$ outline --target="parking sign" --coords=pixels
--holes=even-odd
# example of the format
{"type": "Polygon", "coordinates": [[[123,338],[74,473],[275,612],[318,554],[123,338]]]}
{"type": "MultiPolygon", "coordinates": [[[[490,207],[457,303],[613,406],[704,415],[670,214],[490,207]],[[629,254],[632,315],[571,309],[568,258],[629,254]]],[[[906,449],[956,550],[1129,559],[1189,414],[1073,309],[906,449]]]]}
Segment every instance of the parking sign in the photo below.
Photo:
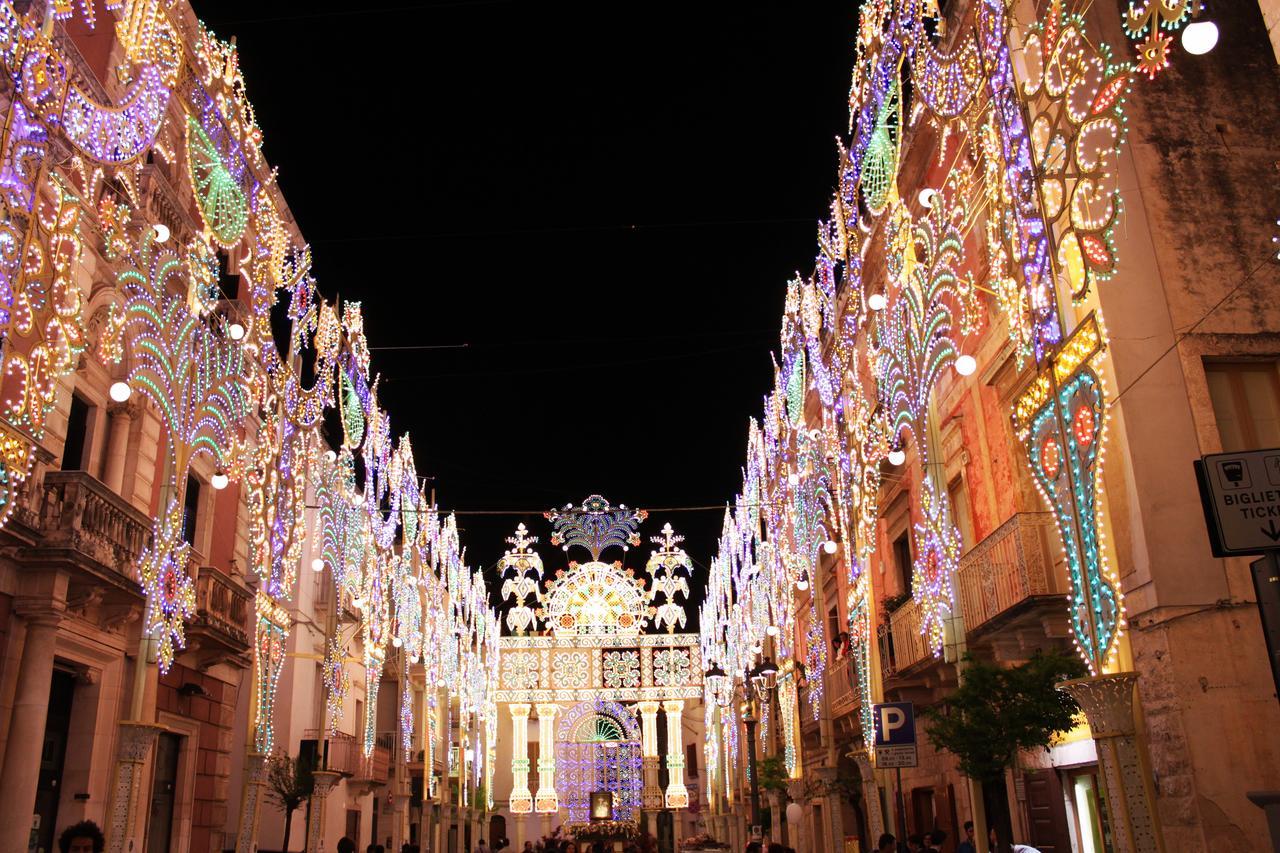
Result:
{"type": "Polygon", "coordinates": [[[908,702],[878,704],[873,706],[875,737],[875,760],[877,768],[917,767],[917,751],[913,704],[908,702]]]}

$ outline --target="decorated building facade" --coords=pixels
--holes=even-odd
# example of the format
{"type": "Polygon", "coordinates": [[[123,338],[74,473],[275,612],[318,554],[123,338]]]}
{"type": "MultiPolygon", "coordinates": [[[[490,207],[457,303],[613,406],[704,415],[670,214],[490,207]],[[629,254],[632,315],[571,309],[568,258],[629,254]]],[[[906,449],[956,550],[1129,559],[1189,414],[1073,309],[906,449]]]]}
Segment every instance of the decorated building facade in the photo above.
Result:
{"type": "Polygon", "coordinates": [[[837,148],[837,181],[812,273],[788,284],[775,389],[750,427],[743,491],[728,517],[701,618],[707,685],[709,825],[739,843],[750,820],[748,731],[763,755],[783,756],[788,790],[770,793],[773,829],[802,850],[865,849],[882,833],[946,832],[951,850],[967,819],[1043,850],[1246,850],[1268,844],[1265,815],[1245,794],[1274,788],[1275,689],[1247,559],[1212,556],[1191,463],[1203,454],[1277,446],[1273,413],[1280,410],[1274,247],[1275,164],[1266,142],[1278,128],[1277,69],[1269,4],[975,2],[863,3],[850,99],[852,132],[837,148]],[[1078,658],[1085,677],[1065,684],[1084,714],[1046,750],[1023,751],[1004,775],[1005,803],[988,802],[952,754],[931,745],[924,716],[964,683],[967,656],[1009,668],[1056,649],[1078,658]],[[917,711],[918,761],[900,771],[876,765],[874,705],[910,701],[917,711]],[[744,693],[762,659],[780,667],[779,687],[763,701],[744,693]],[[1209,21],[1219,50],[1203,52],[1209,21]]]}

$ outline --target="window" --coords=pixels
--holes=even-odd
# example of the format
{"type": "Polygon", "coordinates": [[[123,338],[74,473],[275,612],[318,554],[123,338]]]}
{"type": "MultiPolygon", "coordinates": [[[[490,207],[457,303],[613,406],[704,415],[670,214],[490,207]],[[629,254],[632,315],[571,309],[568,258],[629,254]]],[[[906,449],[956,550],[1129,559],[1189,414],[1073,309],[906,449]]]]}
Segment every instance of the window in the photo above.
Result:
{"type": "Polygon", "coordinates": [[[72,395],[61,465],[61,470],[83,470],[88,426],[91,407],[77,394],[72,395]]]}
{"type": "Polygon", "coordinates": [[[201,487],[199,480],[195,476],[190,476],[187,481],[184,502],[182,512],[182,539],[194,548],[197,525],[201,487]]]}
{"type": "Polygon", "coordinates": [[[1257,362],[1206,362],[1205,373],[1224,452],[1231,452],[1280,446],[1280,375],[1275,361],[1257,362]]]}
{"type": "Polygon", "coordinates": [[[952,509],[953,521],[960,533],[962,542],[962,551],[967,551],[974,545],[974,536],[971,513],[966,486],[963,477],[955,477],[948,486],[948,493],[952,509]]]}
{"type": "Polygon", "coordinates": [[[240,281],[240,276],[233,268],[229,254],[225,252],[218,252],[219,264],[219,288],[222,298],[229,300],[234,300],[238,298],[240,281]]]}
{"type": "Polygon", "coordinates": [[[912,560],[909,533],[905,531],[893,542],[892,551],[894,564],[900,576],[902,593],[909,598],[912,593],[912,560]]]}
{"type": "Polygon", "coordinates": [[[698,756],[699,748],[697,744],[686,744],[686,773],[688,777],[694,779],[698,778],[698,756]]]}

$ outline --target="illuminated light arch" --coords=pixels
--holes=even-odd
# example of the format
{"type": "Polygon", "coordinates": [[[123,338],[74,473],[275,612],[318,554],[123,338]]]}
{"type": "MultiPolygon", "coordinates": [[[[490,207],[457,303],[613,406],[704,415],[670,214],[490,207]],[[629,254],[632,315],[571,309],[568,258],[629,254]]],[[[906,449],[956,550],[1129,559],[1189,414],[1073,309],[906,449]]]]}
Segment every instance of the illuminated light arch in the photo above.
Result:
{"type": "Polygon", "coordinates": [[[607,790],[613,793],[613,818],[620,821],[638,819],[641,806],[642,775],[641,730],[635,715],[625,706],[613,701],[598,700],[576,704],[557,722],[556,792],[560,795],[560,805],[568,812],[570,823],[589,820],[590,797],[593,791],[607,790]]]}

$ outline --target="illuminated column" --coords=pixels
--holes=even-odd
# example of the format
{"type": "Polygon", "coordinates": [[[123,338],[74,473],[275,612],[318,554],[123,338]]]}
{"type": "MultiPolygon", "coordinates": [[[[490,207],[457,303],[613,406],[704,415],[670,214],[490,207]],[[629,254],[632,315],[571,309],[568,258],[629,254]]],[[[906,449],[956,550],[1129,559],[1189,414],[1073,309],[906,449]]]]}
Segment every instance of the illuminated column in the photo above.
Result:
{"type": "Polygon", "coordinates": [[[1163,844],[1155,813],[1152,778],[1145,755],[1137,738],[1133,704],[1137,673],[1126,672],[1102,675],[1066,682],[1059,686],[1075,699],[1086,716],[1096,747],[1106,799],[1107,811],[1117,853],[1163,853],[1163,844]]]}
{"type": "Polygon", "coordinates": [[[666,807],[672,809],[680,809],[688,806],[688,794],[683,779],[682,713],[684,704],[683,700],[668,700],[662,704],[667,717],[667,726],[668,742],[666,762],[669,774],[669,782],[666,792],[666,807]]]}
{"type": "Polygon", "coordinates": [[[539,813],[548,814],[558,812],[558,801],[555,789],[555,775],[556,763],[554,749],[554,719],[558,709],[558,705],[551,703],[537,705],[539,729],[539,756],[538,760],[539,784],[535,802],[535,810],[539,813]]]}
{"type": "Polygon", "coordinates": [[[510,811],[514,814],[521,815],[531,813],[533,806],[532,795],[528,786],[529,763],[527,742],[528,732],[528,720],[531,708],[529,703],[509,704],[512,726],[512,762],[513,786],[509,804],[510,811]]]}
{"type": "Polygon", "coordinates": [[[641,719],[643,784],[641,802],[642,810],[647,811],[660,811],[663,807],[663,798],[659,783],[659,759],[657,725],[657,717],[661,704],[656,701],[644,701],[637,704],[641,719]]]}

